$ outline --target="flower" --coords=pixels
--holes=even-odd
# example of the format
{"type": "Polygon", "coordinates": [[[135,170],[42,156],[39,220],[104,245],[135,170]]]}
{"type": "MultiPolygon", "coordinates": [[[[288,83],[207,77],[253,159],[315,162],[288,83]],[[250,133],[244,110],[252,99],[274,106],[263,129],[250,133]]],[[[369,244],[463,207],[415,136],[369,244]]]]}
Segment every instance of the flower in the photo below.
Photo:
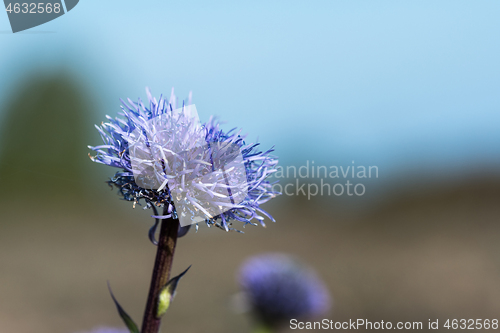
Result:
{"type": "Polygon", "coordinates": [[[273,327],[293,318],[297,319],[318,316],[326,313],[329,309],[331,304],[329,293],[326,287],[313,270],[305,266],[289,255],[273,253],[269,253],[249,258],[242,266],[239,272],[238,280],[246,295],[247,300],[257,318],[266,325],[273,327]]]}
{"type": "MultiPolygon", "coordinates": [[[[151,156],[138,172],[135,164],[138,159],[131,154],[136,152],[139,137],[145,137],[145,144],[150,151],[149,155],[154,154],[155,147],[160,147],[160,153],[164,150],[173,152],[174,156],[180,156],[174,152],[194,150],[200,143],[200,136],[204,144],[216,144],[222,147],[230,145],[237,147],[242,156],[244,168],[244,183],[238,183],[233,187],[238,188],[245,187],[245,195],[239,203],[232,202],[227,210],[216,215],[204,214],[204,222],[209,226],[216,226],[227,231],[233,230],[231,221],[239,221],[248,224],[256,225],[254,218],[264,226],[264,215],[273,221],[275,220],[259,206],[281,193],[272,190],[272,184],[266,178],[276,170],[277,158],[272,155],[273,148],[263,152],[256,149],[260,144],[246,144],[242,135],[234,129],[225,133],[216,118],[211,117],[208,122],[198,127],[190,115],[191,96],[186,104],[182,102],[182,108],[177,109],[177,99],[173,91],[168,102],[161,96],[157,101],[146,88],[149,105],[145,105],[140,99],[136,103],[129,99],[127,103],[122,100],[122,111],[116,119],[106,115],[108,121],[96,127],[101,135],[104,145],[88,147],[98,154],[94,156],[89,155],[92,161],[120,169],[107,183],[112,187],[116,187],[124,200],[132,201],[134,206],[144,201],[145,205],[144,209],[153,208],[155,218],[179,217],[180,207],[175,208],[172,194],[178,189],[170,173],[164,170],[172,165],[151,156]],[[155,207],[164,207],[164,215],[160,217],[155,207]],[[162,132],[161,143],[153,142],[160,132],[162,132]],[[159,181],[161,185],[156,188],[148,185],[159,181]],[[142,172],[148,167],[152,173],[142,172]],[[159,123],[163,127],[158,130],[159,123]]],[[[185,191],[185,197],[194,207],[200,207],[197,196],[211,197],[216,205],[217,193],[209,185],[197,183],[196,193],[185,191]]],[[[198,159],[181,157],[185,163],[181,163],[169,170],[182,176],[194,171],[198,159]]]]}
{"type": "Polygon", "coordinates": [[[125,329],[112,328],[108,327],[98,327],[100,328],[96,328],[91,331],[87,332],[80,332],[83,333],[129,333],[129,331],[125,329]]]}

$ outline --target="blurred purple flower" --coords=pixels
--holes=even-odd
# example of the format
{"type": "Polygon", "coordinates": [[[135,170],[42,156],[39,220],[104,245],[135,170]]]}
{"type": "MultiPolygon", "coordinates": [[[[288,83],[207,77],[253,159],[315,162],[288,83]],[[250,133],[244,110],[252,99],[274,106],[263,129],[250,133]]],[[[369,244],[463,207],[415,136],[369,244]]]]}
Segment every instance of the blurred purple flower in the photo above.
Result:
{"type": "MultiPolygon", "coordinates": [[[[123,101],[122,112],[118,114],[123,118],[114,118],[107,116],[108,121],[96,127],[101,135],[104,145],[88,147],[98,154],[90,157],[92,161],[121,169],[107,182],[111,187],[115,186],[118,190],[123,199],[141,205],[141,201],[145,202],[145,209],[150,208],[154,209],[154,216],[159,216],[155,207],[164,207],[164,210],[176,217],[176,213],[168,186],[158,190],[142,188],[135,182],[129,150],[128,137],[135,130],[147,131],[147,121],[156,117],[167,114],[173,110],[177,109],[177,99],[172,90],[169,101],[160,96],[159,100],[153,97],[147,88],[148,107],[140,100],[136,103],[129,99],[127,103],[123,101]]],[[[272,155],[273,149],[262,152],[257,149],[259,144],[246,144],[243,137],[234,129],[228,132],[221,131],[219,122],[210,117],[210,120],[202,126],[205,134],[205,141],[210,142],[232,143],[240,147],[246,171],[248,187],[248,193],[244,201],[227,211],[212,218],[205,219],[205,223],[209,226],[216,226],[226,231],[233,230],[231,221],[239,221],[248,224],[257,225],[251,220],[256,219],[263,225],[264,215],[273,221],[275,221],[267,212],[260,208],[260,205],[280,194],[272,189],[273,184],[266,180],[269,175],[276,171],[277,158],[272,155]]],[[[191,104],[190,97],[187,104],[191,104]]],[[[182,107],[185,111],[184,101],[182,107]]]]}
{"type": "Polygon", "coordinates": [[[319,316],[326,313],[330,309],[331,301],[329,293],[326,287],[313,270],[305,266],[289,255],[271,253],[253,257],[246,261],[240,269],[238,278],[239,282],[245,293],[250,306],[258,320],[271,327],[278,325],[293,318],[298,319],[319,316]]]}
{"type": "Polygon", "coordinates": [[[99,327],[87,332],[77,332],[80,333],[128,333],[130,332],[126,329],[122,329],[106,327],[99,327]]]}

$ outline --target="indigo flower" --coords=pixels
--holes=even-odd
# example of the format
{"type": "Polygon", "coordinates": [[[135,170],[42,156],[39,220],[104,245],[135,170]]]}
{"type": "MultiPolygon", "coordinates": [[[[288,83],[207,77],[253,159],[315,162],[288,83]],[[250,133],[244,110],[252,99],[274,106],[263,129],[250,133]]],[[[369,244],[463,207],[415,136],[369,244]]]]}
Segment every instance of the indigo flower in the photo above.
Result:
{"type": "Polygon", "coordinates": [[[130,332],[126,329],[122,329],[106,327],[100,327],[87,332],[79,332],[82,333],[128,333],[130,332]]]}
{"type": "MultiPolygon", "coordinates": [[[[178,213],[174,206],[168,176],[164,177],[165,181],[158,189],[150,189],[139,186],[134,178],[133,161],[131,157],[130,150],[134,143],[130,139],[133,133],[143,133],[147,138],[155,135],[151,131],[150,124],[152,119],[167,118],[165,132],[172,132],[168,143],[172,151],[186,151],[196,145],[199,135],[192,134],[198,130],[195,125],[189,122],[188,111],[191,100],[190,96],[186,105],[183,100],[181,112],[175,120],[172,114],[177,108],[177,99],[172,89],[171,97],[168,101],[161,96],[158,100],[152,96],[147,88],[148,103],[144,104],[140,99],[136,103],[128,98],[128,103],[122,100],[122,111],[116,119],[106,115],[108,122],[96,126],[105,144],[89,148],[98,153],[95,157],[89,155],[93,162],[100,163],[120,169],[107,183],[112,187],[116,187],[124,200],[133,202],[133,206],[144,204],[144,209],[153,209],[155,218],[159,219],[171,217],[177,218],[178,213]],[[163,207],[166,215],[159,216],[156,207],[163,207]]],[[[212,116],[209,121],[201,126],[202,135],[207,143],[233,144],[239,147],[243,160],[246,177],[245,185],[248,191],[242,202],[236,203],[228,210],[215,216],[206,216],[204,222],[209,226],[215,226],[227,231],[233,230],[231,221],[240,221],[244,225],[249,224],[256,225],[254,219],[264,226],[264,217],[275,220],[259,206],[281,193],[272,190],[272,184],[266,178],[276,170],[277,158],[272,155],[273,149],[258,151],[259,144],[246,144],[243,137],[235,129],[225,132],[220,128],[220,123],[212,116]]],[[[193,196],[186,196],[196,207],[197,199],[193,196]]],[[[200,190],[209,192],[209,188],[205,187],[200,190]]]]}
{"type": "Polygon", "coordinates": [[[270,327],[275,327],[293,318],[298,319],[318,316],[324,314],[329,310],[331,301],[328,290],[312,269],[305,266],[289,255],[272,253],[252,257],[243,264],[239,272],[238,280],[246,295],[247,301],[259,321],[270,327]]]}

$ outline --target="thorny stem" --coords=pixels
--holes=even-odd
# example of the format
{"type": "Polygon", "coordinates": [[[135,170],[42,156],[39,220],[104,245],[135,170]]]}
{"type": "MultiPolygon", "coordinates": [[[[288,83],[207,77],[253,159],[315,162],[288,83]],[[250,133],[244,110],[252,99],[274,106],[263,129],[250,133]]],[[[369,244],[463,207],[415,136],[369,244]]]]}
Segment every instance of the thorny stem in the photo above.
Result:
{"type": "MultiPolygon", "coordinates": [[[[161,318],[156,317],[158,298],[161,289],[169,281],[176,244],[179,225],[179,220],[172,218],[162,220],[161,225],[160,233],[158,241],[156,257],[146,307],[144,315],[141,333],[158,333],[160,328],[161,318]]],[[[164,215],[168,214],[167,212],[167,208],[164,208],[164,215]]]]}

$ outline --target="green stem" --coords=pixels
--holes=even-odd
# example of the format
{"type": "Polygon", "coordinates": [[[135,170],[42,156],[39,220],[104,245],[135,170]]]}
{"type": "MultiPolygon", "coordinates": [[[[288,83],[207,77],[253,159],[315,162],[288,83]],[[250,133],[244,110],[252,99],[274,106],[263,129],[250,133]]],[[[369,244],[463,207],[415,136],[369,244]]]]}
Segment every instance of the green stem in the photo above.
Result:
{"type": "MultiPolygon", "coordinates": [[[[152,276],[148,298],[144,315],[141,333],[158,333],[160,328],[161,318],[158,318],[156,314],[157,312],[158,298],[160,291],[170,279],[170,275],[176,244],[179,225],[179,219],[170,218],[162,221],[158,242],[155,263],[152,276]]],[[[164,215],[168,214],[167,213],[164,208],[164,215]]]]}

